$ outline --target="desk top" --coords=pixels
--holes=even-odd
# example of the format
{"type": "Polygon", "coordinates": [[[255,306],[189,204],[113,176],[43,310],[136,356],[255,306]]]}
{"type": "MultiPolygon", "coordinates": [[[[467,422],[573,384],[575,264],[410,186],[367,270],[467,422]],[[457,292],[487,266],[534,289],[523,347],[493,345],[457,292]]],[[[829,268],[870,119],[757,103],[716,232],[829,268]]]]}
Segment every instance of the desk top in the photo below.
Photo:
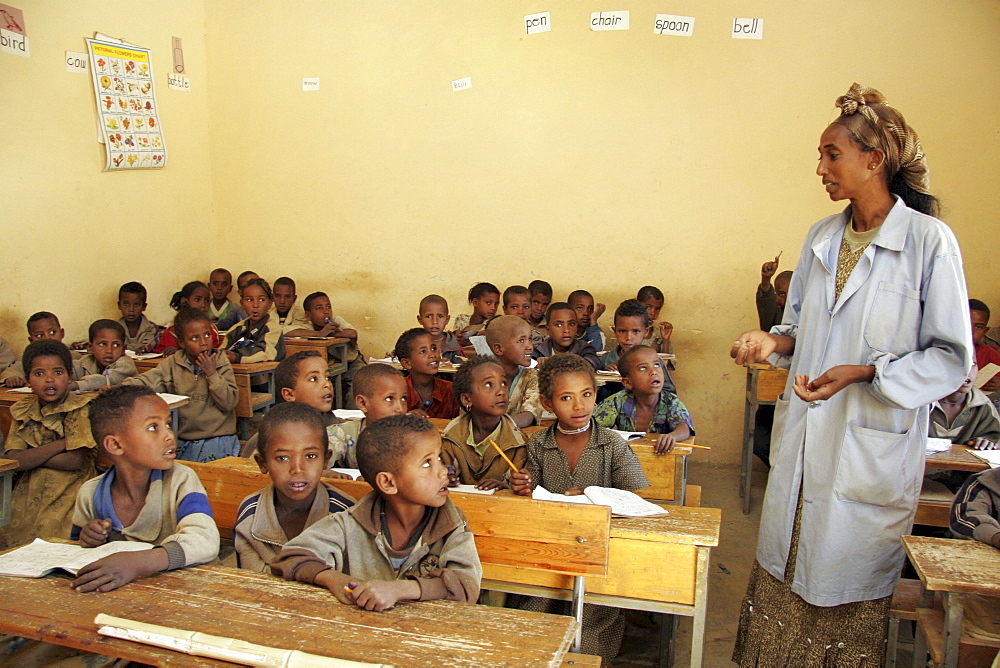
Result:
{"type": "Polygon", "coordinates": [[[138,580],[112,592],[83,594],[72,591],[67,577],[54,576],[38,579],[0,577],[0,596],[4,601],[4,615],[0,616],[0,631],[155,665],[189,664],[230,665],[142,644],[99,636],[93,618],[100,612],[124,618],[357,661],[379,662],[399,666],[559,665],[572,640],[575,621],[569,617],[442,601],[405,603],[381,614],[339,604],[327,590],[271,576],[214,565],[162,573],[138,580]]]}
{"type": "Polygon", "coordinates": [[[0,459],[0,472],[4,472],[10,470],[16,469],[18,464],[15,460],[4,459],[0,459]]]}
{"type": "MultiPolygon", "coordinates": [[[[234,373],[251,374],[260,373],[272,370],[278,366],[279,362],[275,361],[264,361],[266,362],[240,363],[231,364],[234,373]]],[[[140,374],[148,371],[156,367],[169,356],[162,356],[160,357],[151,358],[140,360],[134,360],[136,367],[140,374]]]]}
{"type": "Polygon", "coordinates": [[[903,535],[902,544],[927,590],[978,594],[988,596],[1000,596],[1000,550],[975,540],[962,540],[903,535]]]}
{"type": "MultiPolygon", "coordinates": [[[[456,372],[459,367],[460,366],[443,359],[439,362],[438,373],[452,374],[456,372]]],[[[387,364],[400,371],[404,371],[402,365],[397,361],[393,361],[389,362],[369,359],[369,363],[387,364]]]]}
{"type": "Polygon", "coordinates": [[[925,467],[974,472],[990,469],[989,464],[972,454],[972,448],[959,444],[953,444],[950,450],[934,453],[926,456],[925,467]]]}
{"type": "Polygon", "coordinates": [[[315,347],[328,347],[350,343],[351,339],[340,337],[295,337],[287,336],[284,339],[286,345],[315,347]]]}

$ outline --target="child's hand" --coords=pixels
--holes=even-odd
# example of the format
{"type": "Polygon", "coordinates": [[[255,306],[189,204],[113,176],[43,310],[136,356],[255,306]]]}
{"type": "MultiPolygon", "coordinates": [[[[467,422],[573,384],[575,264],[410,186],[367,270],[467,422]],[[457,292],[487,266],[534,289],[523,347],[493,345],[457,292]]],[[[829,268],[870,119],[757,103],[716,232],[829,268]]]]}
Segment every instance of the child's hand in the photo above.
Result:
{"type": "Polygon", "coordinates": [[[779,256],[776,256],[773,262],[766,262],[762,264],[761,273],[762,281],[768,281],[776,272],[779,265],[779,256]]]}
{"type": "MultiPolygon", "coordinates": [[[[210,351],[204,351],[196,357],[196,362],[205,374],[205,375],[210,377],[216,373],[216,365],[213,356],[210,351]]],[[[228,355],[232,351],[226,351],[228,355]]]]}
{"type": "Polygon", "coordinates": [[[983,438],[979,438],[968,441],[967,445],[977,450],[993,450],[998,448],[998,444],[996,442],[983,438]]]}
{"type": "Polygon", "coordinates": [[[1000,549],[1000,532],[999,532],[995,534],[994,534],[991,540],[991,543],[993,547],[1000,549]]]}
{"type": "Polygon", "coordinates": [[[230,350],[225,350],[225,354],[231,364],[238,362],[238,358],[235,352],[230,350]]]}
{"type": "Polygon", "coordinates": [[[330,469],[325,469],[321,477],[328,478],[350,480],[355,480],[351,475],[330,469]]]}
{"type": "Polygon", "coordinates": [[[78,571],[77,578],[70,584],[77,592],[108,592],[134,580],[142,574],[142,570],[134,557],[134,553],[116,553],[93,562],[78,571]]]}
{"type": "Polygon", "coordinates": [[[176,347],[166,347],[161,353],[163,357],[168,357],[172,355],[177,352],[178,348],[176,347]]]}
{"type": "Polygon", "coordinates": [[[987,393],[991,393],[1000,390],[1000,374],[995,375],[985,383],[980,388],[983,392],[987,393]]]}
{"type": "Polygon", "coordinates": [[[507,489],[508,485],[501,480],[495,479],[482,479],[476,486],[476,488],[482,490],[503,489],[507,489]]]}
{"type": "Polygon", "coordinates": [[[430,417],[427,412],[420,408],[416,408],[408,412],[411,414],[427,419],[431,418],[430,417]]]}
{"type": "Polygon", "coordinates": [[[511,475],[510,488],[518,495],[530,496],[532,491],[532,482],[531,475],[527,469],[523,469],[511,475]]]}
{"type": "Polygon", "coordinates": [[[325,338],[334,337],[339,330],[339,327],[335,324],[329,321],[322,329],[317,331],[317,336],[325,338]]]}
{"type": "Polygon", "coordinates": [[[608,365],[604,367],[604,370],[610,372],[617,372],[618,370],[618,365],[617,363],[613,363],[608,365]]]}
{"type": "Polygon", "coordinates": [[[314,585],[325,587],[336,597],[338,601],[346,605],[353,605],[354,601],[352,591],[357,585],[357,581],[352,581],[350,577],[331,568],[317,574],[314,580],[314,585]]]}
{"type": "Polygon", "coordinates": [[[597,321],[606,310],[606,305],[602,303],[596,303],[593,318],[593,322],[590,324],[596,324],[597,321]]]}
{"type": "Polygon", "coordinates": [[[654,454],[659,455],[663,455],[672,451],[676,443],[675,436],[671,433],[659,435],[654,446],[654,454]]]}
{"type": "Polygon", "coordinates": [[[4,385],[8,388],[18,388],[22,387],[26,385],[26,379],[22,377],[18,376],[11,376],[4,381],[4,385]]]}
{"type": "Polygon", "coordinates": [[[92,520],[85,525],[81,530],[79,541],[81,546],[90,548],[99,546],[103,544],[107,541],[109,531],[111,527],[111,520],[92,520]]]}
{"type": "Polygon", "coordinates": [[[567,496],[571,496],[582,495],[584,492],[582,488],[578,487],[570,487],[565,490],[563,494],[567,496]]]}
{"type": "Polygon", "coordinates": [[[140,347],[134,351],[137,354],[145,354],[151,352],[152,352],[152,346],[150,345],[146,345],[141,347],[140,347]]]}
{"type": "Polygon", "coordinates": [[[669,341],[672,334],[673,326],[670,322],[657,322],[656,325],[658,328],[662,339],[665,342],[669,341]]]}
{"type": "Polygon", "coordinates": [[[80,391],[79,390],[79,384],[78,382],[74,380],[75,381],[70,381],[68,385],[68,390],[72,392],[80,391]]]}
{"type": "Polygon", "coordinates": [[[454,466],[448,464],[447,468],[448,474],[448,487],[456,487],[461,484],[461,479],[460,474],[456,471],[454,466]]]}
{"type": "Polygon", "coordinates": [[[379,612],[391,609],[399,600],[420,598],[419,585],[411,580],[407,581],[403,580],[385,581],[374,580],[357,584],[353,589],[354,603],[359,607],[367,610],[379,612]]]}
{"type": "Polygon", "coordinates": [[[762,362],[777,349],[777,340],[770,334],[761,330],[751,330],[743,333],[731,348],[730,354],[738,366],[758,362],[762,362]]]}

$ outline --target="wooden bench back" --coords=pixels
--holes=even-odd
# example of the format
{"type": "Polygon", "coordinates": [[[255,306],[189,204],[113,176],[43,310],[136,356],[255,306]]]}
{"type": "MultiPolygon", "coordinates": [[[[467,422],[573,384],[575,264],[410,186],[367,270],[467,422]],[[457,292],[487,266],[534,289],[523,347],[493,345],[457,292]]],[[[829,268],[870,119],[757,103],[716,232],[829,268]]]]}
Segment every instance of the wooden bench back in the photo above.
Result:
{"type": "MultiPolygon", "coordinates": [[[[610,533],[610,509],[606,507],[537,501],[503,494],[483,495],[452,492],[451,499],[467,516],[484,569],[491,565],[537,570],[570,575],[603,576],[607,574],[610,533]]],[[[269,476],[261,473],[253,460],[231,457],[206,464],[183,462],[198,474],[204,486],[222,536],[231,537],[239,505],[246,496],[260,490],[270,482],[269,476]]],[[[371,491],[369,483],[335,479],[324,479],[330,484],[358,499],[371,491]]]]}

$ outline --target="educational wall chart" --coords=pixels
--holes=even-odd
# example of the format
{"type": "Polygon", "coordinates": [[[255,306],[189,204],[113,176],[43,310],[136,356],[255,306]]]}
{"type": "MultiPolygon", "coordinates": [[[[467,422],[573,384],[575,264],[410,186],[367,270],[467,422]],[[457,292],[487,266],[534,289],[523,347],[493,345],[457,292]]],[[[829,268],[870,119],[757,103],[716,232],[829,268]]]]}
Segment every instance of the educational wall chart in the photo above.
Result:
{"type": "Polygon", "coordinates": [[[159,117],[149,50],[141,47],[87,38],[96,97],[98,114],[104,138],[107,157],[105,171],[164,168],[167,154],[159,117]]]}

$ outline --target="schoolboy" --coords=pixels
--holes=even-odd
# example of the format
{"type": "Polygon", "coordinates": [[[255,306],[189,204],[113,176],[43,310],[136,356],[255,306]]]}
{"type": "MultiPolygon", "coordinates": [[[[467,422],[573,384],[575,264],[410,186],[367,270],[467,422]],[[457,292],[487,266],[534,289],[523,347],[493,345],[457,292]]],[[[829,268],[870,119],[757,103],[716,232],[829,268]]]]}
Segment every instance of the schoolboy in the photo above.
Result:
{"type": "Polygon", "coordinates": [[[262,472],[271,477],[271,483],[263,489],[247,496],[240,504],[234,529],[234,538],[238,567],[259,572],[268,572],[268,564],[281,550],[285,544],[324,517],[350,508],[356,502],[354,498],[320,480],[330,456],[325,419],[319,411],[304,403],[292,401],[274,407],[266,413],[260,425],[254,458],[262,472]]]}
{"type": "Polygon", "coordinates": [[[539,396],[537,368],[530,368],[534,348],[530,339],[530,326],[517,316],[502,316],[491,321],[486,330],[486,340],[498,363],[504,371],[509,393],[507,413],[520,429],[540,423],[543,412],[539,396]]]}
{"type": "Polygon", "coordinates": [[[488,282],[478,282],[468,291],[468,301],[473,310],[472,314],[459,314],[456,318],[454,324],[454,333],[462,340],[468,340],[472,335],[477,335],[487,322],[495,316],[500,296],[499,288],[488,282]]]}
{"type": "Polygon", "coordinates": [[[576,311],[566,302],[556,302],[551,305],[546,315],[546,327],[547,335],[543,342],[534,346],[532,356],[542,364],[545,359],[560,353],[570,353],[578,355],[590,362],[594,369],[598,370],[602,368],[600,360],[596,350],[592,344],[577,337],[578,324],[576,317],[576,311]]]}
{"type": "Polygon", "coordinates": [[[403,368],[409,373],[406,378],[408,399],[408,411],[429,418],[444,418],[451,419],[458,416],[460,411],[458,404],[453,394],[451,382],[436,377],[441,358],[437,347],[430,334],[421,328],[413,328],[405,332],[398,338],[393,353],[403,368]]]}
{"type": "Polygon", "coordinates": [[[513,285],[505,289],[502,295],[503,315],[513,315],[525,320],[527,320],[531,310],[529,293],[528,288],[520,285],[513,285]]]}
{"type": "MultiPolygon", "coordinates": [[[[62,342],[65,336],[65,332],[55,314],[45,311],[33,313],[27,320],[28,339],[29,343],[44,340],[50,340],[62,342]]],[[[23,387],[27,384],[24,369],[20,361],[16,361],[0,374],[0,381],[5,387],[12,388],[23,387]]],[[[75,360],[81,357],[80,353],[70,350],[71,357],[75,360]]]]}
{"type": "Polygon", "coordinates": [[[446,329],[450,318],[448,303],[444,298],[436,294],[426,295],[420,302],[417,317],[418,324],[429,333],[437,346],[442,358],[454,363],[458,362],[463,353],[457,339],[454,334],[446,329]]]}
{"type": "Polygon", "coordinates": [[[595,350],[605,350],[605,336],[597,322],[605,309],[605,305],[600,303],[595,304],[594,298],[588,291],[580,289],[570,293],[567,302],[575,312],[578,328],[577,337],[591,344],[595,350]]]}
{"type": "Polygon", "coordinates": [[[208,286],[211,293],[211,300],[208,311],[211,321],[220,331],[226,331],[238,322],[246,317],[246,313],[241,309],[238,303],[229,298],[233,286],[232,275],[230,271],[224,268],[217,268],[211,272],[208,286]]]}
{"type": "Polygon", "coordinates": [[[1000,466],[974,474],[968,478],[955,496],[950,513],[950,527],[954,534],[979,541],[1000,549],[1000,492],[1000,466]]]}
{"type": "Polygon", "coordinates": [[[176,446],[168,405],[151,389],[144,386],[118,386],[95,398],[90,407],[92,436],[114,464],[105,473],[84,483],[76,495],[71,538],[84,547],[93,548],[115,540],[147,542],[156,547],[146,550],[114,554],[95,561],[80,569],[71,586],[78,592],[108,592],[143,576],[213,561],[219,554],[220,538],[204,488],[195,472],[182,464],[175,464],[176,446]]]}
{"type": "Polygon", "coordinates": [[[125,353],[125,328],[118,322],[107,318],[93,322],[88,330],[89,342],[89,352],[74,363],[74,380],[69,384],[72,391],[90,392],[117,385],[127,378],[134,376],[138,373],[134,363],[125,353]]]}
{"type": "Polygon", "coordinates": [[[441,460],[441,439],[435,427],[418,416],[409,414],[385,418],[371,424],[362,434],[358,446],[359,465],[364,477],[375,489],[346,512],[326,516],[288,542],[270,566],[275,574],[329,589],[340,602],[374,611],[388,610],[401,601],[447,599],[474,604],[478,599],[482,569],[465,517],[448,498],[447,471],[441,460]]]}
{"type": "Polygon", "coordinates": [[[651,328],[651,322],[646,308],[637,300],[624,300],[614,312],[613,327],[617,345],[600,357],[604,369],[613,371],[618,369],[617,363],[620,357],[628,350],[642,343],[649,333],[651,328]]]}
{"type": "Polygon", "coordinates": [[[123,284],[119,289],[117,305],[122,317],[117,321],[125,328],[125,349],[138,353],[150,352],[156,345],[158,336],[161,328],[147,318],[144,314],[147,304],[147,292],[144,286],[138,282],[133,281],[123,284]]]}
{"type": "MultiPolygon", "coordinates": [[[[673,325],[669,322],[658,320],[664,303],[664,294],[657,286],[648,285],[639,289],[636,298],[646,309],[650,324],[650,332],[641,345],[648,345],[658,352],[674,354],[672,338],[673,325]]],[[[676,368],[674,359],[667,362],[667,369],[672,370],[676,368]]]]}
{"type": "MultiPolygon", "coordinates": [[[[990,310],[985,303],[977,299],[970,299],[969,302],[973,341],[975,350],[977,364],[981,369],[991,363],[1000,365],[1000,350],[984,344],[984,338],[987,332],[990,315],[990,310]]],[[[979,388],[986,394],[991,394],[1000,390],[1000,372],[979,388]]]]}
{"type": "MultiPolygon", "coordinates": [[[[511,476],[511,488],[517,494],[530,495],[535,486],[541,485],[551,492],[572,495],[582,494],[584,488],[593,485],[633,491],[646,487],[649,483],[635,454],[621,436],[595,423],[593,419],[596,397],[595,371],[588,362],[574,354],[559,354],[550,359],[538,372],[543,406],[556,415],[556,424],[533,434],[528,443],[528,460],[524,469],[511,476]],[[576,463],[571,471],[569,462],[576,463]]],[[[601,655],[608,663],[618,654],[624,632],[624,621],[621,610],[609,607],[584,604],[582,652],[601,655]]],[[[518,607],[539,612],[568,614],[569,603],[545,599],[531,598],[518,607]]]]}
{"type": "MultiPolygon", "coordinates": [[[[330,299],[325,292],[314,292],[306,297],[303,304],[307,320],[306,325],[301,329],[285,331],[286,336],[338,337],[348,339],[346,358],[347,368],[343,380],[344,393],[347,398],[347,408],[356,408],[353,397],[352,385],[354,377],[365,365],[365,361],[358,348],[358,330],[343,318],[333,314],[330,299]]],[[[330,348],[329,361],[331,367],[342,362],[330,348]]]]}
{"type": "Polygon", "coordinates": [[[442,461],[453,468],[461,484],[472,484],[481,489],[507,488],[511,470],[492,444],[495,442],[520,471],[527,461],[526,440],[515,422],[508,413],[508,384],[504,368],[492,357],[477,355],[466,362],[457,370],[453,384],[453,391],[463,410],[463,414],[453,420],[442,433],[442,461]]]}
{"type": "Polygon", "coordinates": [[[386,417],[404,414],[408,409],[408,391],[405,378],[398,370],[386,364],[370,364],[362,368],[354,378],[355,405],[366,415],[362,420],[348,420],[338,425],[339,429],[333,430],[328,429],[331,451],[346,453],[346,463],[348,468],[358,468],[356,444],[359,436],[368,424],[386,417]]]}
{"type": "Polygon", "coordinates": [[[16,363],[16,357],[10,345],[0,336],[0,373],[1,373],[16,363]]]}
{"type": "Polygon", "coordinates": [[[627,431],[638,431],[659,434],[653,450],[657,455],[671,451],[676,443],[688,439],[695,433],[689,412],[673,391],[666,386],[667,374],[662,361],[654,349],[641,345],[630,348],[619,360],[619,369],[625,389],[610,396],[597,407],[594,414],[597,424],[603,427],[627,431]]]}
{"type": "Polygon", "coordinates": [[[529,315],[527,319],[532,328],[532,343],[536,345],[542,341],[546,335],[544,323],[546,312],[552,300],[553,291],[551,286],[548,282],[536,279],[530,282],[528,286],[530,304],[529,315]]]}
{"type": "Polygon", "coordinates": [[[277,278],[273,286],[273,295],[272,318],[281,325],[284,331],[305,327],[308,322],[303,308],[297,304],[296,286],[294,280],[286,276],[277,278]]]}
{"type": "Polygon", "coordinates": [[[1000,416],[988,397],[973,385],[979,370],[978,365],[973,364],[969,373],[959,388],[953,393],[936,401],[931,404],[929,436],[935,438],[946,438],[957,444],[967,445],[977,449],[996,449],[1000,440],[1000,416]]]}
{"type": "Polygon", "coordinates": [[[238,293],[241,294],[244,288],[249,281],[260,278],[260,276],[255,272],[251,270],[246,270],[239,274],[236,283],[238,293]]]}
{"type": "Polygon", "coordinates": [[[226,356],[212,349],[213,326],[206,313],[194,308],[186,307],[177,312],[174,322],[174,331],[178,333],[180,349],[152,369],[134,378],[125,379],[122,384],[143,384],[159,392],[165,392],[189,396],[189,403],[179,408],[179,426],[177,432],[177,459],[204,462],[239,454],[239,441],[236,436],[236,421],[235,408],[238,401],[238,393],[233,370],[226,356]]]}
{"type": "Polygon", "coordinates": [[[19,477],[14,485],[11,500],[11,523],[0,529],[0,550],[25,544],[36,538],[64,538],[69,535],[75,495],[81,485],[95,474],[95,443],[91,434],[88,407],[91,396],[72,393],[68,389],[74,370],[69,349],[59,341],[43,338],[28,345],[22,355],[23,368],[27,369],[31,394],[13,404],[10,409],[12,420],[2,458],[16,460],[19,477]]]}
{"type": "Polygon", "coordinates": [[[783,312],[793,271],[780,272],[774,280],[774,286],[771,285],[771,279],[777,271],[780,257],[776,256],[774,260],[763,263],[761,270],[761,280],[756,293],[756,302],[760,328],[765,331],[769,331],[773,327],[781,324],[783,312]]]}
{"type": "Polygon", "coordinates": [[[285,355],[283,328],[272,319],[272,306],[273,294],[267,282],[259,277],[248,281],[242,290],[240,303],[247,315],[245,319],[235,325],[225,333],[225,355],[231,363],[248,363],[270,361],[281,361],[285,355]]]}

